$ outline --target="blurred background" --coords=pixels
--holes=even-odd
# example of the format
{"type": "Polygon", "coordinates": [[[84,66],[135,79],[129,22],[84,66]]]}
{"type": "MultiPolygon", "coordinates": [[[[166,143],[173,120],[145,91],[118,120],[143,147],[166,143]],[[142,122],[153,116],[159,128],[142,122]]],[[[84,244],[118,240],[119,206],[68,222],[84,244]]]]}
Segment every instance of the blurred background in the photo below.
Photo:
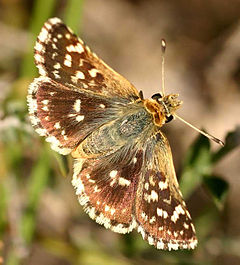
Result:
{"type": "Polygon", "coordinates": [[[80,264],[89,265],[108,264],[112,265],[149,264],[240,264],[240,183],[239,179],[240,165],[240,126],[240,4],[238,0],[178,1],[160,0],[38,0],[0,0],[0,264],[59,265],[80,264]],[[166,63],[166,84],[167,92],[179,93],[184,103],[178,113],[188,121],[227,142],[224,148],[212,143],[179,121],[172,122],[164,128],[171,145],[176,169],[183,194],[196,227],[199,244],[195,251],[181,251],[169,252],[157,250],[145,243],[137,232],[126,235],[120,235],[107,230],[90,219],[83,211],[77,200],[71,185],[72,161],[70,156],[64,157],[51,150],[48,144],[33,131],[28,118],[26,100],[28,86],[37,74],[33,61],[33,45],[43,24],[48,18],[55,16],[60,17],[106,62],[129,80],[148,97],[161,90],[161,37],[167,40],[166,63]]]}

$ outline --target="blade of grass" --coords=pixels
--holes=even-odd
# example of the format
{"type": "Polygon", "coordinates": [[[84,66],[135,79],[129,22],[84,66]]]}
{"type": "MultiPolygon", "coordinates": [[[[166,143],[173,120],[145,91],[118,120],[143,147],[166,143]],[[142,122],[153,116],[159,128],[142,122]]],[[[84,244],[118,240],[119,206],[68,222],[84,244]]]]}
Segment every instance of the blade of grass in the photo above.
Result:
{"type": "Polygon", "coordinates": [[[28,46],[29,46],[28,52],[24,56],[21,68],[21,77],[30,78],[36,75],[36,67],[34,66],[33,47],[37,36],[43,24],[48,18],[52,16],[54,8],[58,1],[54,0],[35,0],[33,10],[32,17],[29,30],[31,34],[28,46]]]}
{"type": "MultiPolygon", "coordinates": [[[[0,144],[0,152],[1,150],[0,157],[1,162],[0,169],[0,240],[2,237],[7,224],[7,207],[8,195],[6,185],[7,180],[8,182],[7,175],[8,166],[5,160],[6,158],[4,154],[5,154],[5,149],[3,144],[0,144]]],[[[1,251],[1,240],[0,242],[0,253],[1,251]]]]}
{"type": "Polygon", "coordinates": [[[21,226],[21,233],[24,240],[27,245],[31,242],[34,232],[35,228],[35,216],[36,212],[40,199],[42,193],[47,184],[49,175],[50,173],[50,159],[48,155],[48,152],[43,149],[43,151],[38,161],[34,167],[30,177],[28,189],[27,200],[28,204],[25,213],[23,214],[21,226]]]}
{"type": "Polygon", "coordinates": [[[84,1],[82,0],[69,0],[66,5],[64,19],[64,21],[74,32],[79,33],[79,25],[81,25],[82,19],[83,9],[83,5],[84,1]]]}
{"type": "MultiPolygon", "coordinates": [[[[7,199],[8,201],[7,193],[5,185],[5,183],[2,179],[0,182],[0,195],[1,193],[0,200],[0,238],[2,238],[3,233],[6,227],[7,221],[7,199]]],[[[7,179],[4,180],[7,181],[7,179]]]]}

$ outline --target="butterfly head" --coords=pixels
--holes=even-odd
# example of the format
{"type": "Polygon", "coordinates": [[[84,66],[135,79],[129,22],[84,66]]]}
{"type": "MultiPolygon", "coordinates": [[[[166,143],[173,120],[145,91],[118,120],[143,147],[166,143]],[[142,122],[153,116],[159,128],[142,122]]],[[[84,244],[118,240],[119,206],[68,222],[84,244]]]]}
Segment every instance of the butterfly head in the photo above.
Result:
{"type": "Polygon", "coordinates": [[[183,102],[178,99],[179,94],[172,94],[166,95],[166,96],[161,93],[153,94],[152,99],[150,99],[145,101],[145,107],[153,116],[154,122],[157,126],[161,126],[166,123],[170,122],[174,117],[176,110],[180,107],[183,102]]]}

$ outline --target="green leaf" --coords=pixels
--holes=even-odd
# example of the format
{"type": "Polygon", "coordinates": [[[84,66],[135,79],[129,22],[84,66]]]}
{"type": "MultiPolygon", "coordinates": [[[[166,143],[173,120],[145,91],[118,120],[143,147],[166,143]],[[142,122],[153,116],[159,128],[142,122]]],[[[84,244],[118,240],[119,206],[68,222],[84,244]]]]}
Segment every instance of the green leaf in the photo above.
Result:
{"type": "Polygon", "coordinates": [[[223,147],[218,151],[212,155],[212,162],[215,163],[217,162],[223,157],[235,148],[239,146],[240,144],[240,126],[238,126],[235,130],[227,134],[225,141],[225,146],[223,147]]]}
{"type": "Polygon", "coordinates": [[[204,176],[203,181],[203,182],[209,191],[218,209],[221,210],[223,209],[226,198],[227,193],[229,189],[229,185],[225,180],[218,176],[204,176]]]}
{"type": "Polygon", "coordinates": [[[205,245],[206,243],[206,241],[214,228],[219,219],[219,212],[216,207],[215,207],[212,205],[207,205],[201,212],[198,216],[194,221],[196,230],[197,232],[197,236],[199,240],[199,245],[205,245]]]}
{"type": "Polygon", "coordinates": [[[184,163],[183,172],[180,181],[180,188],[185,198],[189,197],[197,187],[201,184],[202,180],[202,176],[210,173],[211,171],[211,160],[210,145],[209,140],[205,137],[201,135],[200,135],[192,145],[187,153],[184,163]]]}

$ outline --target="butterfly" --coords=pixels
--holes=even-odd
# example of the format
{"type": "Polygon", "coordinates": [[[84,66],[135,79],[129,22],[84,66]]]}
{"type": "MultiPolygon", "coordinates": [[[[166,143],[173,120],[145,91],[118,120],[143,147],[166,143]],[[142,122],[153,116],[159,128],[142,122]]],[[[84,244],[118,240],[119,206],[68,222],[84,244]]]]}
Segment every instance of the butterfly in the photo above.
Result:
{"type": "Polygon", "coordinates": [[[51,18],[43,25],[35,46],[35,62],[41,77],[35,78],[29,87],[27,99],[31,123],[39,135],[46,137],[46,141],[51,144],[52,149],[63,155],[71,154],[75,161],[72,183],[75,188],[78,199],[86,213],[98,223],[115,232],[122,233],[129,233],[135,228],[149,244],[154,246],[158,249],[175,250],[180,249],[194,249],[197,244],[197,240],[193,223],[182,196],[176,176],[170,147],[167,139],[161,130],[162,126],[176,117],[176,110],[182,105],[176,94],[165,95],[161,93],[155,94],[149,99],[144,99],[142,92],[138,92],[132,84],[96,56],[82,40],[77,37],[59,18],[51,18]]]}

